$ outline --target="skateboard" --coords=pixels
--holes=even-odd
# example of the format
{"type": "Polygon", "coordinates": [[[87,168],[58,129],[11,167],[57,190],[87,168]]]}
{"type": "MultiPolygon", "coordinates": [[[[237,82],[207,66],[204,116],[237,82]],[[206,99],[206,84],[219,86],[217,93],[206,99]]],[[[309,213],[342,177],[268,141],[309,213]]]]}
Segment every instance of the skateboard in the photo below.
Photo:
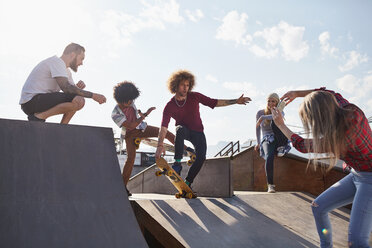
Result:
{"type": "Polygon", "coordinates": [[[182,198],[186,198],[190,199],[198,197],[182,179],[169,165],[164,158],[160,158],[156,160],[156,164],[160,171],[156,171],[155,175],[158,176],[165,175],[175,187],[178,191],[175,195],[176,199],[182,198]]]}
{"type": "MultiPolygon", "coordinates": [[[[153,139],[147,138],[137,138],[134,140],[135,146],[136,144],[136,149],[138,149],[141,142],[145,144],[156,148],[158,145],[158,141],[153,139]]],[[[187,161],[187,165],[190,166],[194,163],[196,159],[196,155],[194,153],[184,150],[184,156],[189,156],[190,159],[187,161]]],[[[165,143],[163,143],[163,146],[166,152],[167,151],[173,153],[175,153],[175,147],[172,145],[165,143]]]]}

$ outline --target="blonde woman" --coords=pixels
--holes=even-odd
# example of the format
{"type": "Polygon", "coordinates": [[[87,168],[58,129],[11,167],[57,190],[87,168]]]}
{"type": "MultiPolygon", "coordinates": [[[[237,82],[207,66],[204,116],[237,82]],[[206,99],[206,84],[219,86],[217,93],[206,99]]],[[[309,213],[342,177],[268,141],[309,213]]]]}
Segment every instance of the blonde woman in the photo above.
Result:
{"type": "Polygon", "coordinates": [[[265,161],[265,169],[268,188],[268,193],[275,193],[275,186],[273,178],[274,172],[274,155],[282,156],[290,150],[290,147],[288,143],[288,140],[281,132],[272,121],[271,109],[277,106],[279,102],[279,96],[275,93],[271,93],[267,98],[267,104],[266,108],[258,111],[256,115],[256,132],[257,144],[255,148],[256,151],[260,151],[260,155],[265,161]],[[261,138],[261,131],[262,133],[262,141],[261,138]]]}
{"type": "Polygon", "coordinates": [[[312,204],[312,209],[321,243],[321,247],[332,247],[332,227],[327,214],[334,209],[351,203],[353,204],[350,217],[348,237],[348,247],[369,247],[369,238],[372,228],[372,131],[362,110],[355,105],[350,103],[338,93],[321,88],[315,90],[293,91],[287,92],[282,98],[288,103],[299,97],[306,97],[300,107],[299,113],[306,131],[312,133],[312,139],[304,139],[291,131],[284,123],[280,111],[273,109],[273,118],[276,124],[291,141],[294,147],[301,152],[324,153],[329,153],[332,157],[329,169],[333,167],[338,159],[343,159],[345,168],[351,172],[316,198],[312,204]]]}

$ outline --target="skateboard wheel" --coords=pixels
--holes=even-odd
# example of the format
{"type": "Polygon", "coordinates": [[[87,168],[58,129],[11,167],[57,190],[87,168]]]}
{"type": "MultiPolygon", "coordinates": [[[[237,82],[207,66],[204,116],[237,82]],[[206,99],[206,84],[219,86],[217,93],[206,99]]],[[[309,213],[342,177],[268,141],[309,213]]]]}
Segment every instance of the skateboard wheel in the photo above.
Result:
{"type": "Polygon", "coordinates": [[[135,144],[138,145],[140,144],[141,140],[140,138],[136,138],[134,141],[135,144]]]}
{"type": "Polygon", "coordinates": [[[193,198],[193,194],[191,193],[187,193],[186,196],[186,198],[191,199],[193,198]]]}
{"type": "Polygon", "coordinates": [[[174,174],[170,171],[167,171],[166,174],[168,176],[172,176],[174,174]]]}
{"type": "Polygon", "coordinates": [[[176,193],[175,196],[177,199],[181,198],[181,194],[180,193],[176,193]]]}
{"type": "Polygon", "coordinates": [[[190,158],[191,161],[194,162],[195,162],[196,158],[196,155],[192,155],[190,158]]]}
{"type": "Polygon", "coordinates": [[[155,174],[157,176],[161,176],[162,174],[162,172],[160,171],[156,171],[155,174]]]}
{"type": "Polygon", "coordinates": [[[187,162],[188,167],[189,165],[190,167],[193,163],[193,161],[189,160],[187,162]]]}

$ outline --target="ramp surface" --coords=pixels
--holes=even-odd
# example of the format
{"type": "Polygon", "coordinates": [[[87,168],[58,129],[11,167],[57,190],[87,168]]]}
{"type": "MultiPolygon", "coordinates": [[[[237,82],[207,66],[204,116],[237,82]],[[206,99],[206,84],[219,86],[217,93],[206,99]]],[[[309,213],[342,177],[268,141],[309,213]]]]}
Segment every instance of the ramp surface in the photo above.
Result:
{"type": "Polygon", "coordinates": [[[134,215],[125,191],[115,150],[112,130],[108,128],[102,128],[19,121],[0,119],[0,247],[147,247],[134,215]]]}
{"type": "MultiPolygon", "coordinates": [[[[164,197],[134,195],[131,199],[135,202],[136,215],[141,225],[148,229],[159,242],[166,247],[279,247],[319,247],[319,240],[310,206],[313,198],[307,194],[296,192],[281,192],[273,194],[254,192],[235,192],[235,196],[231,198],[199,198],[190,200],[180,199],[171,199],[164,197]],[[152,223],[148,227],[146,223],[152,223]],[[152,227],[157,225],[156,230],[152,227]]],[[[347,209],[338,209],[330,213],[333,230],[334,247],[347,247],[348,225],[350,215],[347,209]]]]}

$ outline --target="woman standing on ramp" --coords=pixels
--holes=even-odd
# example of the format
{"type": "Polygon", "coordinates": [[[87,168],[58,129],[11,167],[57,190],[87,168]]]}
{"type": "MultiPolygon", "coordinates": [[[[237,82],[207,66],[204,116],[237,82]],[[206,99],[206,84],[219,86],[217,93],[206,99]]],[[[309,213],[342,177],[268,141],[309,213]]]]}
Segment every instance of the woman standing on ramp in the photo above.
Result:
{"type": "MultiPolygon", "coordinates": [[[[287,137],[291,140],[294,147],[301,152],[308,153],[328,153],[331,157],[329,170],[333,167],[338,159],[343,159],[345,169],[351,170],[349,174],[329,188],[316,198],[312,204],[312,209],[321,243],[321,247],[332,247],[332,229],[328,213],[334,209],[352,203],[352,208],[350,217],[348,237],[349,247],[369,247],[369,238],[372,227],[372,132],[367,119],[362,110],[355,105],[350,103],[338,93],[321,88],[317,90],[289,91],[282,98],[288,103],[299,97],[305,97],[299,111],[300,117],[304,125],[305,131],[312,133],[312,139],[304,139],[291,131],[284,123],[280,112],[275,107],[272,112],[275,123],[287,137]]],[[[318,157],[314,157],[314,166],[317,162],[318,157]]]]}

